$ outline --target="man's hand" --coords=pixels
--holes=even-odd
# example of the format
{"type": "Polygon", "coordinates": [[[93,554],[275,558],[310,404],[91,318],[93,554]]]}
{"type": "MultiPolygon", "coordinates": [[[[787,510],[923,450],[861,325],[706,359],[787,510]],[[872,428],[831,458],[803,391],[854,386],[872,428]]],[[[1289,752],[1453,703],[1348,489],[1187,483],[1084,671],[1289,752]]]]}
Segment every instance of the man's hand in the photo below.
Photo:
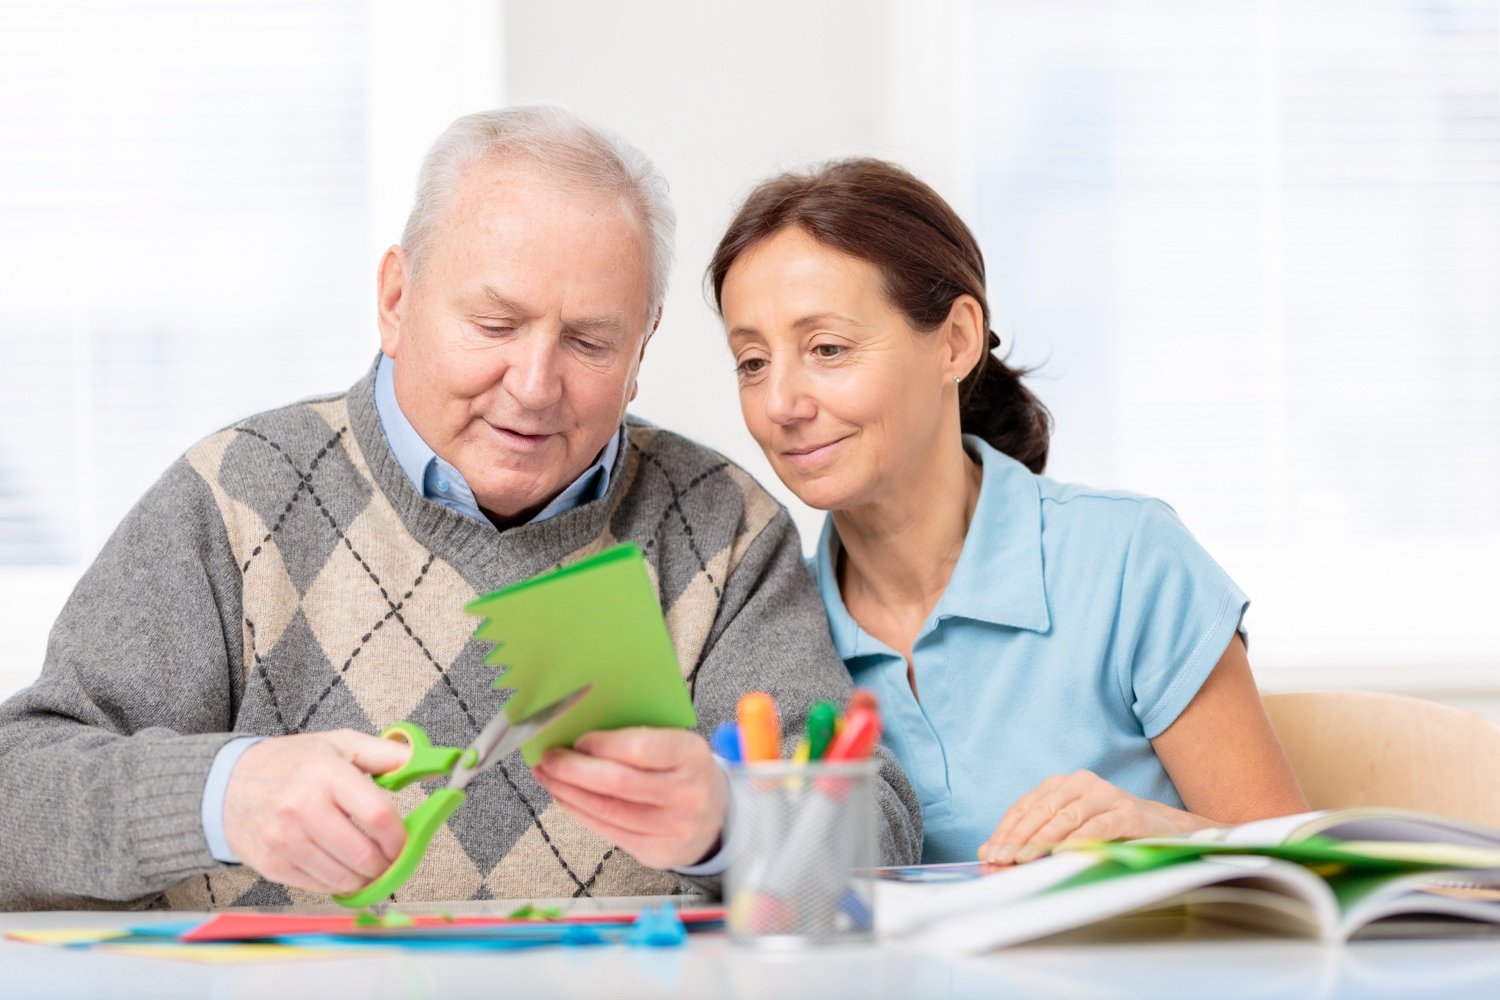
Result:
{"type": "Polygon", "coordinates": [[[1214,824],[1204,818],[1126,792],[1090,771],[1080,770],[1068,775],[1050,777],[1018,799],[1003,816],[990,839],[978,849],[978,860],[999,864],[1020,863],[1042,856],[1054,845],[1070,840],[1096,840],[1177,835],[1214,824]]]}
{"type": "Polygon", "coordinates": [[[401,768],[411,752],[408,746],[348,729],[271,738],[249,747],[236,764],[227,787],[223,810],[226,842],[240,860],[269,880],[321,893],[352,892],[368,884],[388,867],[405,843],[405,828],[388,794],[372,782],[369,776],[401,768]]]}
{"type": "Polygon", "coordinates": [[[728,783],[705,741],[695,733],[684,730],[639,727],[587,733],[576,741],[572,750],[553,748],[532,768],[535,779],[575,818],[649,867],[668,870],[703,862],[723,831],[728,783]]]}

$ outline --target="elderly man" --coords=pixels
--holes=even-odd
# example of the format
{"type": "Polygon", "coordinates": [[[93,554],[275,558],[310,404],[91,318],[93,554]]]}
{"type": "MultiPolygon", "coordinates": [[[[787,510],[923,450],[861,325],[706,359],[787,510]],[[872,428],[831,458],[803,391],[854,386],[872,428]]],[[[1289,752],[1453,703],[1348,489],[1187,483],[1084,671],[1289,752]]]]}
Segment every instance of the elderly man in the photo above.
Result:
{"type": "MultiPolygon", "coordinates": [[[[137,504],[84,577],[55,625],[41,679],[0,708],[0,906],[65,908],[107,902],[196,908],[315,901],[368,884],[402,848],[400,815],[422,792],[384,793],[368,777],[401,765],[407,751],[371,734],[409,718],[445,744],[465,745],[501,703],[463,605],[475,596],[632,538],[645,550],[703,732],[729,717],[744,690],[770,690],[795,722],[813,699],[844,697],[849,683],[833,650],[787,514],[741,470],[689,440],[626,417],[643,353],[660,318],[675,224],[663,179],[640,152],[556,109],[524,107],[459,119],[428,153],[402,243],[384,254],[377,287],[382,357],[350,390],[253,416],[194,445],[137,504]]],[[[589,734],[529,771],[516,756],[481,774],[397,901],[671,893],[688,884],[711,890],[724,862],[726,779],[699,732],[630,728],[589,734]]],[[[886,858],[915,861],[920,842],[917,802],[887,757],[879,790],[886,858]]]]}

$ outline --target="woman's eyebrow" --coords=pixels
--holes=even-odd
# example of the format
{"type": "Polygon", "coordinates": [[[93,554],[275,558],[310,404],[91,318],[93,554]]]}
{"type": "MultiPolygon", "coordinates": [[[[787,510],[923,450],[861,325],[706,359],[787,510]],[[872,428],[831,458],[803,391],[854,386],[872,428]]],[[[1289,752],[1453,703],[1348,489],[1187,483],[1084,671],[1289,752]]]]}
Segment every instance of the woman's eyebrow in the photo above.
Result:
{"type": "Polygon", "coordinates": [[[825,311],[800,318],[791,325],[795,329],[802,329],[830,321],[835,321],[849,325],[860,327],[867,325],[854,319],[835,312],[825,311]]]}

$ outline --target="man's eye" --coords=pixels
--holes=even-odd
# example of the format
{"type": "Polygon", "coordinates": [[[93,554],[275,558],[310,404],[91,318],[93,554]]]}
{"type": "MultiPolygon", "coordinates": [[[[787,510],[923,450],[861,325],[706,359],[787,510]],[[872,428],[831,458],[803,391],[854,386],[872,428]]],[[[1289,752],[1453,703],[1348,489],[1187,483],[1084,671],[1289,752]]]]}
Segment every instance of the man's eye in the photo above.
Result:
{"type": "Polygon", "coordinates": [[[479,324],[481,330],[490,335],[495,336],[500,336],[513,332],[514,327],[507,325],[501,325],[479,324]]]}

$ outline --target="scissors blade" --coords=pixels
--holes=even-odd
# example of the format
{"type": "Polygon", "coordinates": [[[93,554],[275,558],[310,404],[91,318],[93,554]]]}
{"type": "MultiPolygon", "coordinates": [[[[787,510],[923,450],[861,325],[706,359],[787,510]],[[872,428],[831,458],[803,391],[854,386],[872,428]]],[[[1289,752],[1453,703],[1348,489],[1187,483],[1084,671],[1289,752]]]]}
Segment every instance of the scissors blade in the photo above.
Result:
{"type": "Polygon", "coordinates": [[[503,708],[487,723],[470,746],[476,753],[476,762],[471,768],[460,765],[454,769],[450,787],[463,788],[474,775],[502,759],[544,730],[579,703],[592,690],[593,684],[588,684],[547,705],[516,722],[512,722],[503,708]]]}

